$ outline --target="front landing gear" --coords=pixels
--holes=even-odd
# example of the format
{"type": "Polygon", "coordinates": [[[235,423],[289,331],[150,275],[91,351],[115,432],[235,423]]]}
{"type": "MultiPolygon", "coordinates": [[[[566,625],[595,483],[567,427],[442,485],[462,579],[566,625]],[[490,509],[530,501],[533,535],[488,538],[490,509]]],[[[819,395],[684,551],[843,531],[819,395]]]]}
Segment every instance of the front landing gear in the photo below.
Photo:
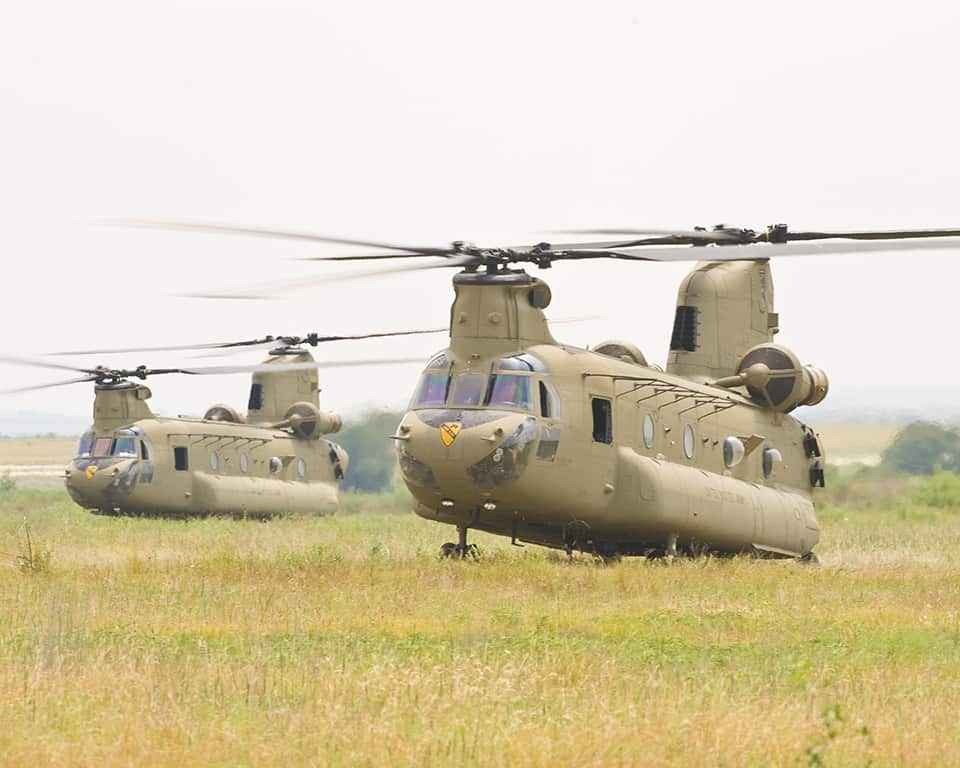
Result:
{"type": "Polygon", "coordinates": [[[479,559],[479,551],[477,545],[467,543],[467,526],[458,526],[459,540],[457,544],[450,542],[445,543],[441,546],[440,553],[441,558],[470,559],[479,559]]]}

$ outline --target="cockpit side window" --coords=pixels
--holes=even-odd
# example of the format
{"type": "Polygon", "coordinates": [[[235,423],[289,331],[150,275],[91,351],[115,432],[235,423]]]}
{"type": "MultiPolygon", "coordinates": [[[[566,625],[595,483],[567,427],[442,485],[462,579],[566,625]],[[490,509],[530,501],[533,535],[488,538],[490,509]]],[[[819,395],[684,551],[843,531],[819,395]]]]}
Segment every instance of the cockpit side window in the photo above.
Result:
{"type": "Polygon", "coordinates": [[[77,450],[77,458],[86,458],[90,456],[93,448],[94,438],[94,432],[87,432],[82,435],[77,450]]]}
{"type": "Polygon", "coordinates": [[[411,408],[425,408],[442,407],[446,402],[450,386],[450,376],[446,373],[441,372],[427,371],[422,376],[411,404],[411,408]]]}
{"type": "Polygon", "coordinates": [[[493,407],[502,407],[526,410],[532,410],[531,386],[533,379],[528,376],[505,374],[496,374],[490,377],[490,385],[487,397],[484,404],[493,407]]]}
{"type": "Polygon", "coordinates": [[[482,403],[487,383],[487,375],[480,373],[465,373],[457,376],[451,404],[458,406],[478,406],[482,403]]]}
{"type": "Polygon", "coordinates": [[[561,415],[561,403],[558,390],[552,382],[547,380],[541,380],[539,383],[540,411],[542,417],[547,418],[559,418],[561,415]]]}

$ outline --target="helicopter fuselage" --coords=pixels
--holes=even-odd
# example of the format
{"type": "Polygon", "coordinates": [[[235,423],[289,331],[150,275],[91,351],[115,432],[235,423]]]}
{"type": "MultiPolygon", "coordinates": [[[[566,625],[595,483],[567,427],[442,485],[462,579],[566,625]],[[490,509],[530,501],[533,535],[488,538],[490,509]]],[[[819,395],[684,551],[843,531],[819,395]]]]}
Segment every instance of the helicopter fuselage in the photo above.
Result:
{"type": "Polygon", "coordinates": [[[444,407],[416,407],[405,415],[395,436],[403,478],[417,500],[416,512],[423,517],[548,546],[633,554],[700,546],[726,552],[751,551],[798,557],[809,552],[820,537],[811,497],[811,470],[818,462],[810,453],[809,431],[792,417],[759,407],[739,394],[695,383],[649,368],[580,349],[556,345],[538,345],[524,349],[525,356],[542,362],[543,371],[502,371],[497,360],[451,361],[454,373],[444,407]],[[497,377],[524,377],[529,397],[514,400],[516,407],[456,407],[458,389],[475,371],[490,379],[489,388],[498,386],[497,377]],[[736,454],[724,456],[727,438],[738,440],[744,453],[732,467],[736,454]]]}

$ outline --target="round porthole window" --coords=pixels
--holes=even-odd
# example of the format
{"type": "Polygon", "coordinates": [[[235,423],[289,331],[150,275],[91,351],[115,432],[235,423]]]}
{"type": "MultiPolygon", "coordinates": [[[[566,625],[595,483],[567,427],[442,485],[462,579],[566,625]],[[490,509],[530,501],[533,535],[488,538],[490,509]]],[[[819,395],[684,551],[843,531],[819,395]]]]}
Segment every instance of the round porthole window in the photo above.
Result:
{"type": "Polygon", "coordinates": [[[743,459],[745,455],[745,447],[742,441],[738,437],[731,436],[726,438],[723,444],[723,455],[724,463],[727,468],[731,468],[737,466],[743,459]]]}
{"type": "Polygon", "coordinates": [[[694,455],[695,443],[695,436],[693,427],[689,424],[685,426],[683,436],[683,446],[685,454],[688,459],[692,459],[694,455]]]}
{"type": "Polygon", "coordinates": [[[297,463],[297,472],[300,479],[306,479],[306,463],[301,457],[297,463]]]}
{"type": "Polygon", "coordinates": [[[643,416],[643,423],[642,427],[644,444],[647,449],[652,449],[654,444],[655,434],[655,425],[653,417],[649,414],[643,416]]]}
{"type": "Polygon", "coordinates": [[[269,469],[272,474],[277,474],[281,471],[282,467],[282,462],[280,458],[276,457],[271,457],[269,460],[269,469]]]}
{"type": "Polygon", "coordinates": [[[211,452],[209,460],[210,466],[212,471],[217,471],[219,467],[219,455],[215,452],[211,452]]]}
{"type": "Polygon", "coordinates": [[[763,453],[763,471],[765,478],[769,479],[782,461],[782,454],[777,448],[766,448],[763,453]]]}
{"type": "Polygon", "coordinates": [[[249,466],[249,460],[247,454],[241,453],[239,457],[239,464],[240,468],[243,473],[247,473],[249,466]]]}

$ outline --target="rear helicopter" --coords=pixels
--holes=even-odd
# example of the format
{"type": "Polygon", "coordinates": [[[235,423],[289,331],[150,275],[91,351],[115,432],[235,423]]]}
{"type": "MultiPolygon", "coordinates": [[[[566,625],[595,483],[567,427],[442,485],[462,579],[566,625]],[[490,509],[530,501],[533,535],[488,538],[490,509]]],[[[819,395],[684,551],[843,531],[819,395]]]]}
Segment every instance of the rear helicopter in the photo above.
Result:
{"type": "Polygon", "coordinates": [[[467,535],[470,528],[567,551],[586,550],[604,556],[714,552],[811,559],[820,534],[813,502],[813,489],[824,485],[825,450],[816,432],[790,414],[800,405],[815,406],[828,395],[827,375],[773,340],[781,321],[774,309],[770,257],[960,247],[960,230],[792,232],[784,224],[757,231],[720,226],[710,230],[591,230],[589,234],[621,234],[620,240],[485,249],[459,241],[445,247],[421,247],[215,225],[151,223],[166,228],[284,237],[383,249],[372,255],[315,257],[319,261],[433,258],[434,262],[388,267],[360,277],[443,267],[456,267],[449,346],[428,362],[394,438],[401,473],[421,517],[456,526],[459,541],[443,545],[441,553],[464,557],[473,551],[467,535]],[[666,370],[649,364],[635,345],[614,339],[587,350],[555,341],[544,314],[552,299],[549,285],[513,265],[550,268],[555,262],[598,259],[699,262],[680,285],[666,370]]]}
{"type": "Polygon", "coordinates": [[[65,469],[64,482],[69,495],[80,506],[96,514],[174,517],[234,516],[263,518],[291,514],[328,515],[337,510],[340,484],[348,468],[348,452],[328,437],[342,429],[341,416],[320,410],[318,368],[411,363],[412,359],[365,360],[317,363],[306,347],[332,341],[437,332],[433,331],[402,331],[354,336],[282,336],[227,343],[61,353],[90,355],[173,350],[208,350],[231,351],[270,346],[267,358],[261,364],[165,368],[76,367],[46,361],[0,358],[4,362],[71,371],[80,377],[11,391],[41,389],[75,383],[94,384],[93,424],[80,439],[76,455],[65,469]],[[213,375],[252,372],[247,413],[223,404],[212,405],[202,417],[165,417],[154,414],[147,403],[153,393],[142,381],[157,375],[213,375]]]}

